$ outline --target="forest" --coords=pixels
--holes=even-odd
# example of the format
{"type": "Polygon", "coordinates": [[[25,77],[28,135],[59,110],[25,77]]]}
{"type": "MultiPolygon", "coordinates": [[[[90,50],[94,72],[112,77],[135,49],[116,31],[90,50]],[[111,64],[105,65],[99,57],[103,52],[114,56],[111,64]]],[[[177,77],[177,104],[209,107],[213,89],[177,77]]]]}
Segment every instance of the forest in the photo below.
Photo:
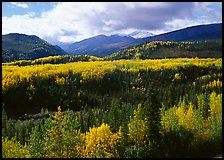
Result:
{"type": "Polygon", "coordinates": [[[190,58],[194,57],[205,58],[221,58],[222,56],[222,40],[206,40],[202,41],[183,41],[179,42],[169,41],[155,41],[143,43],[128,48],[117,52],[116,53],[103,57],[107,60],[129,59],[140,59],[171,58],[186,58],[186,57],[190,58]]]}
{"type": "Polygon", "coordinates": [[[70,63],[64,63],[66,57],[55,59],[51,57],[35,61],[23,60],[2,64],[2,158],[98,158],[102,157],[109,158],[147,158],[200,157],[214,157],[222,154],[222,58],[178,58],[117,60],[109,61],[92,57],[85,57],[85,62],[70,58],[70,63]]]}

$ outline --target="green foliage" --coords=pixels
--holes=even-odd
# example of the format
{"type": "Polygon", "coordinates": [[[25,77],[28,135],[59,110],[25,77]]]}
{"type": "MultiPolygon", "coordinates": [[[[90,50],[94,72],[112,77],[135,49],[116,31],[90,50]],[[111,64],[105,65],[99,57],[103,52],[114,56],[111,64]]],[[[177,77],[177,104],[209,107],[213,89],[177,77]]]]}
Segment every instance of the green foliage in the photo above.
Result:
{"type": "MultiPolygon", "coordinates": [[[[195,156],[202,156],[201,154],[204,149],[207,153],[215,152],[215,148],[220,145],[222,137],[222,124],[221,119],[222,113],[221,109],[222,99],[222,94],[217,95],[214,91],[208,96],[210,97],[209,102],[209,108],[205,108],[203,107],[207,102],[205,98],[202,98],[202,95],[198,95],[198,107],[192,105],[192,101],[186,104],[181,101],[178,107],[175,106],[169,109],[162,112],[162,116],[161,123],[164,130],[163,134],[164,134],[164,139],[167,144],[172,142],[174,146],[182,150],[179,152],[189,152],[188,155],[195,156]],[[186,143],[188,140],[188,146],[183,146],[177,143],[177,139],[181,138],[181,132],[183,132],[182,138],[186,138],[186,143]],[[203,145],[209,144],[214,147],[208,151],[203,147],[202,151],[200,151],[196,148],[201,147],[202,143],[203,145]],[[210,113],[206,116],[204,116],[204,110],[208,110],[205,111],[210,113]],[[171,135],[174,136],[173,134],[175,134],[176,139],[172,139],[171,135]]],[[[169,156],[173,156],[174,153],[169,152],[169,156]]]]}
{"type": "Polygon", "coordinates": [[[3,35],[2,38],[2,62],[8,62],[18,60],[27,60],[40,58],[49,56],[64,55],[66,54],[66,52],[57,46],[54,46],[36,36],[32,35],[27,35],[15,33],[10,33],[12,34],[3,35]]]}
{"type": "Polygon", "coordinates": [[[209,117],[209,121],[211,129],[211,130],[212,137],[215,141],[216,139],[221,140],[222,134],[222,94],[217,95],[215,92],[212,92],[210,96],[209,111],[210,115],[209,117]]]}

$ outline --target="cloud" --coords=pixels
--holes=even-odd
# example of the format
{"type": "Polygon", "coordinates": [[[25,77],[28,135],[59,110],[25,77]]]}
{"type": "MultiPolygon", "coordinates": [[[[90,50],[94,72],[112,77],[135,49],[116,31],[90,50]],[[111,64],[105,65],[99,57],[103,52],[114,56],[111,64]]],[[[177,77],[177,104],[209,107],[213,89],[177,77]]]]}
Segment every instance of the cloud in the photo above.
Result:
{"type": "Polygon", "coordinates": [[[202,17],[206,17],[204,16],[205,14],[208,19],[213,19],[215,21],[222,21],[222,14],[219,13],[222,12],[222,3],[218,2],[194,2],[195,8],[194,13],[195,11],[195,15],[201,15],[202,17]]]}
{"type": "Polygon", "coordinates": [[[74,42],[100,34],[104,34],[108,35],[120,33],[125,33],[127,34],[137,30],[145,30],[157,34],[194,25],[220,21],[219,17],[221,14],[210,8],[211,4],[198,3],[192,2],[61,2],[59,3],[54,3],[52,10],[42,12],[40,17],[35,17],[31,14],[22,15],[14,15],[10,17],[2,17],[3,29],[2,28],[3,34],[14,32],[18,32],[26,34],[34,34],[50,42],[54,42],[58,41],[65,42],[74,42]],[[217,19],[213,19],[215,15],[217,19]]]}
{"type": "Polygon", "coordinates": [[[24,8],[28,8],[29,7],[28,4],[20,2],[11,2],[11,5],[14,7],[24,8]]]}

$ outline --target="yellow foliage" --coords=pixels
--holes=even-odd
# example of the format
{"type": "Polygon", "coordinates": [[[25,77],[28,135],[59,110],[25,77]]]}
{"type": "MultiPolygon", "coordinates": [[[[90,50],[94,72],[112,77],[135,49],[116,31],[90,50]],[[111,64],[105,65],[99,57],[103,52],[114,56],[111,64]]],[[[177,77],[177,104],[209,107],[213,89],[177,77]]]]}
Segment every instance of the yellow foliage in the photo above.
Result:
{"type": "Polygon", "coordinates": [[[95,128],[95,127],[89,129],[89,132],[86,132],[85,136],[84,137],[85,145],[86,146],[81,148],[84,149],[82,155],[84,157],[108,157],[106,158],[113,157],[118,157],[118,155],[116,149],[116,145],[120,136],[121,133],[115,133],[113,134],[110,129],[110,125],[109,127],[108,125],[103,123],[100,127],[95,128]]]}
{"type": "Polygon", "coordinates": [[[209,111],[212,115],[213,114],[217,115],[222,113],[222,94],[217,95],[215,92],[212,92],[210,96],[210,101],[209,105],[210,107],[209,111]]]}
{"type": "Polygon", "coordinates": [[[147,138],[147,133],[149,129],[148,125],[148,121],[142,114],[142,106],[140,103],[135,111],[134,109],[134,114],[133,119],[131,116],[130,123],[128,125],[128,132],[129,130],[128,137],[130,142],[138,143],[142,143],[146,142],[147,138]]]}
{"type": "Polygon", "coordinates": [[[193,123],[194,121],[195,115],[194,117],[194,112],[192,103],[190,102],[188,109],[186,113],[186,118],[185,116],[186,121],[185,124],[187,128],[193,130],[195,127],[193,123]]]}
{"type": "Polygon", "coordinates": [[[176,115],[178,118],[179,125],[180,125],[186,128],[186,129],[193,130],[195,128],[194,121],[195,116],[194,113],[192,102],[190,102],[187,110],[185,112],[184,107],[185,106],[182,106],[178,107],[176,111],[176,115]]]}
{"type": "Polygon", "coordinates": [[[28,150],[27,151],[27,147],[25,144],[24,146],[22,145],[17,141],[16,142],[16,137],[14,137],[10,139],[2,137],[2,158],[30,158],[31,156],[28,150]]]}
{"type": "MultiPolygon", "coordinates": [[[[190,65],[193,65],[201,67],[205,67],[215,65],[222,68],[222,59],[208,58],[204,59],[202,58],[198,59],[192,58],[175,58],[177,59],[172,59],[140,60],[127,60],[105,61],[83,62],[75,62],[64,64],[52,64],[36,65],[20,66],[6,65],[8,63],[2,64],[2,88],[3,90],[11,86],[13,86],[20,82],[24,80],[28,80],[29,81],[32,76],[38,76],[42,78],[48,78],[52,76],[56,76],[56,83],[61,84],[65,83],[65,79],[59,77],[58,75],[66,75],[70,72],[77,74],[82,74],[82,79],[81,81],[85,80],[94,79],[101,79],[106,73],[115,71],[117,69],[123,71],[134,72],[134,73],[139,71],[139,69],[144,70],[155,70],[157,71],[165,68],[168,69],[175,69],[179,67],[186,67],[190,65]]],[[[222,86],[222,81],[216,81],[211,85],[222,86]]],[[[178,78],[178,74],[176,78],[178,78]]]]}
{"type": "Polygon", "coordinates": [[[181,106],[182,107],[178,107],[176,111],[176,116],[178,117],[178,121],[179,125],[184,125],[185,123],[185,112],[183,107],[181,106]]]}

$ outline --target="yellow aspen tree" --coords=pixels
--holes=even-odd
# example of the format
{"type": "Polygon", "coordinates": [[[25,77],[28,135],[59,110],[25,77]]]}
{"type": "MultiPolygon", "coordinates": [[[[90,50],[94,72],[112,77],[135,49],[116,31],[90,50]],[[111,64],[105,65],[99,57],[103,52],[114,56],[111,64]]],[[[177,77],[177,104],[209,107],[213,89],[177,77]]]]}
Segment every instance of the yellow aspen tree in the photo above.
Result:
{"type": "Polygon", "coordinates": [[[28,150],[27,149],[27,145],[25,144],[24,146],[20,144],[21,143],[16,140],[16,137],[13,137],[10,139],[2,137],[2,158],[30,158],[31,156],[28,150]]]}
{"type": "Polygon", "coordinates": [[[138,104],[138,106],[136,110],[134,110],[134,114],[133,117],[130,117],[130,123],[128,125],[128,138],[130,142],[131,143],[140,144],[138,143],[144,144],[147,139],[147,134],[148,128],[147,121],[143,114],[142,105],[140,104],[138,104]]]}
{"type": "Polygon", "coordinates": [[[84,155],[82,155],[83,157],[107,158],[118,157],[118,150],[117,152],[116,147],[119,137],[120,139],[120,134],[119,132],[115,133],[112,133],[112,132],[109,125],[103,123],[100,127],[94,127],[89,129],[89,132],[86,132],[84,139],[85,139],[84,155]]]}
{"type": "Polygon", "coordinates": [[[192,102],[190,102],[188,108],[187,112],[186,110],[185,124],[183,125],[185,125],[187,129],[192,130],[195,128],[194,125],[194,111],[192,102]]]}

